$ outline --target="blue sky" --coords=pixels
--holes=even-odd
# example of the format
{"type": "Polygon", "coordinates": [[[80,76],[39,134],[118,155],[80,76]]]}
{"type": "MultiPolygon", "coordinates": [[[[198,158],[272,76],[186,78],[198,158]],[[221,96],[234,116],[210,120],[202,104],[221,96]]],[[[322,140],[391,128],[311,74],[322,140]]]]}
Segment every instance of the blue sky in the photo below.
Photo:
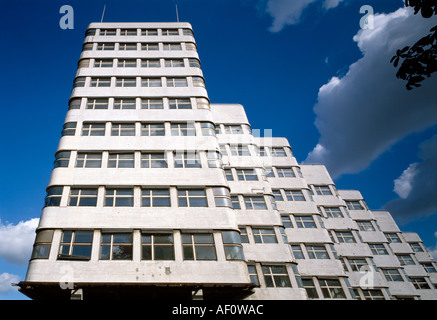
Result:
{"type": "MultiPolygon", "coordinates": [[[[402,81],[395,78],[396,71],[388,62],[397,49],[415,42],[437,23],[435,18],[426,20],[403,9],[403,0],[220,0],[214,1],[178,0],[180,21],[190,22],[193,27],[209,96],[213,103],[240,103],[244,105],[253,129],[273,129],[273,135],[288,138],[298,162],[325,163],[333,176],[338,189],[359,189],[371,209],[389,208],[403,231],[418,232],[428,248],[437,249],[437,110],[436,95],[437,75],[425,81],[423,87],[407,92],[402,81]],[[375,14],[374,29],[360,30],[360,8],[364,5],[372,6],[375,14]]],[[[80,1],[15,0],[0,2],[1,75],[0,80],[1,105],[4,112],[0,129],[2,139],[0,217],[0,299],[19,299],[23,296],[14,290],[3,289],[5,283],[24,279],[35,226],[40,215],[64,119],[86,27],[91,22],[100,22],[103,6],[107,4],[104,22],[145,22],[176,21],[175,0],[121,1],[110,0],[80,1]],[[74,8],[74,30],[61,30],[59,8],[66,3],[74,8]]]]}

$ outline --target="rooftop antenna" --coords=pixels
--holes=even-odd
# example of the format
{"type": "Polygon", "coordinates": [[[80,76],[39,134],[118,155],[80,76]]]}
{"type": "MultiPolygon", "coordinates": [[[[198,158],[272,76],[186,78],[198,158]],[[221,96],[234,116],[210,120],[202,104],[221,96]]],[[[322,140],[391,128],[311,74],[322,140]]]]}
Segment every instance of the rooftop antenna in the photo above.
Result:
{"type": "Polygon", "coordinates": [[[176,7],[176,12],[177,22],[179,22],[178,8],[176,3],[175,5],[176,7]]]}
{"type": "Polygon", "coordinates": [[[103,21],[104,15],[105,13],[106,5],[105,3],[103,10],[101,20],[101,24],[103,21]]]}

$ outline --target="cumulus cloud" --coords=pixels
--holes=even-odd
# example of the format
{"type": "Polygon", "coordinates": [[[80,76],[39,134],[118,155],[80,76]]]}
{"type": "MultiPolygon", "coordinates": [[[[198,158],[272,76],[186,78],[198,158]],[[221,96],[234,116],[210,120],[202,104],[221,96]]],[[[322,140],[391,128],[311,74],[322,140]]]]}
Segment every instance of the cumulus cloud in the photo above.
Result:
{"type": "Polygon", "coordinates": [[[35,236],[35,229],[37,228],[39,220],[38,217],[27,221],[21,221],[15,225],[10,223],[4,224],[0,221],[0,258],[10,263],[21,265],[23,265],[27,263],[30,257],[35,236]]]}
{"type": "Polygon", "coordinates": [[[391,212],[393,216],[401,220],[407,220],[412,217],[423,216],[428,216],[437,213],[437,134],[431,138],[423,142],[420,146],[419,156],[422,161],[409,166],[399,178],[395,180],[395,189],[397,182],[402,185],[400,197],[389,202],[383,207],[391,212]],[[414,174],[405,173],[414,166],[414,174]],[[402,180],[404,182],[399,183],[402,180]]]}
{"type": "Polygon", "coordinates": [[[403,171],[402,175],[394,181],[394,190],[398,195],[399,197],[404,199],[407,198],[413,187],[412,183],[417,172],[417,163],[412,163],[407,169],[403,171]]]}
{"type": "Polygon", "coordinates": [[[435,95],[437,84],[437,76],[426,79],[421,87],[408,92],[405,88],[405,83],[395,77],[396,70],[389,61],[398,49],[416,42],[419,38],[428,33],[430,28],[436,24],[437,18],[423,19],[420,15],[414,15],[412,8],[401,8],[389,14],[374,14],[374,29],[360,29],[353,38],[363,55],[359,60],[349,66],[348,72],[342,77],[334,77],[319,89],[318,100],[314,108],[316,116],[315,124],[321,134],[317,146],[307,155],[306,163],[324,163],[334,178],[347,173],[357,173],[366,168],[374,159],[410,133],[419,132],[437,123],[437,111],[435,95]]]}
{"type": "Polygon", "coordinates": [[[10,290],[14,290],[14,287],[11,286],[12,283],[17,283],[20,281],[20,277],[16,275],[7,273],[3,273],[1,274],[0,275],[0,294],[5,294],[9,292],[10,290]]]}
{"type": "MultiPolygon", "coordinates": [[[[431,255],[436,261],[437,259],[437,241],[436,243],[433,247],[431,247],[427,248],[427,249],[431,255]]],[[[436,241],[437,239],[437,232],[435,232],[434,235],[436,237],[436,241]]]]}
{"type": "MultiPolygon", "coordinates": [[[[311,4],[321,0],[268,0],[266,8],[266,12],[272,16],[273,22],[269,30],[272,32],[278,32],[282,30],[286,25],[292,25],[296,24],[300,21],[303,11],[311,4]]],[[[327,10],[337,7],[342,0],[324,0],[323,3],[323,7],[327,10]]]]}

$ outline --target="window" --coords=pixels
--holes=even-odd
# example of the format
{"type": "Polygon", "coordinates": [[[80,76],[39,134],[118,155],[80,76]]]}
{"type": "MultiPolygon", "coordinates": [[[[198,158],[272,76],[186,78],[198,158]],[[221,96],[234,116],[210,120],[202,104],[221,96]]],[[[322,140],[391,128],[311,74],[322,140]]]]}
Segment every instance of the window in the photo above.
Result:
{"type": "Polygon", "coordinates": [[[329,259],[329,256],[327,251],[324,245],[306,245],[306,249],[309,257],[311,259],[329,259]]]}
{"type": "Polygon", "coordinates": [[[208,109],[209,111],[210,107],[210,104],[208,99],[204,98],[196,98],[196,102],[198,110],[199,109],[208,109]]]}
{"type": "Polygon", "coordinates": [[[375,244],[369,244],[369,246],[371,250],[373,255],[388,255],[388,253],[383,243],[378,244],[374,243],[375,244]]]}
{"type": "Polygon", "coordinates": [[[165,128],[164,123],[156,123],[152,124],[142,123],[141,126],[141,135],[144,136],[164,136],[165,134],[165,128]]]}
{"type": "Polygon", "coordinates": [[[278,189],[274,190],[274,188],[272,191],[275,201],[284,201],[283,197],[280,190],[278,189]]]}
{"type": "Polygon", "coordinates": [[[182,233],[182,240],[183,254],[184,260],[216,260],[215,244],[214,243],[213,234],[209,233],[188,234],[182,233]]]}
{"type": "Polygon", "coordinates": [[[226,259],[227,260],[245,260],[244,256],[243,251],[241,244],[240,234],[236,231],[223,231],[221,232],[223,241],[226,259]]]}
{"type": "Polygon", "coordinates": [[[192,78],[193,84],[193,86],[196,87],[203,87],[204,89],[205,85],[205,82],[203,78],[199,77],[194,77],[192,78]]]}
{"type": "Polygon", "coordinates": [[[166,59],[165,62],[165,67],[184,67],[184,60],[182,59],[166,59]]]}
{"type": "Polygon", "coordinates": [[[272,147],[271,149],[271,153],[272,157],[285,157],[286,155],[286,153],[283,147],[272,147]]]}
{"type": "Polygon", "coordinates": [[[167,87],[187,87],[188,85],[187,79],[185,78],[167,78],[167,87]]]}
{"type": "Polygon", "coordinates": [[[73,88],[79,87],[83,87],[85,86],[86,78],[84,77],[77,77],[76,79],[75,77],[73,84],[73,88]]]}
{"type": "Polygon", "coordinates": [[[315,222],[312,216],[295,216],[295,218],[296,224],[298,228],[315,228],[317,227],[315,222]]]}
{"type": "Polygon", "coordinates": [[[291,284],[288,273],[285,266],[275,265],[262,265],[262,269],[266,286],[267,287],[291,287],[291,284]]]}
{"type": "Polygon", "coordinates": [[[192,67],[201,68],[201,65],[199,60],[195,58],[191,58],[187,59],[189,60],[189,67],[192,67]]]}
{"type": "Polygon", "coordinates": [[[205,122],[201,122],[201,127],[202,135],[205,136],[215,136],[215,126],[213,123],[205,122]]]}
{"type": "Polygon", "coordinates": [[[225,176],[227,181],[234,181],[233,174],[232,175],[232,170],[230,169],[224,169],[225,176]]]}
{"type": "Polygon", "coordinates": [[[398,269],[382,269],[384,275],[387,281],[404,281],[398,269]]]}
{"type": "Polygon", "coordinates": [[[319,279],[319,284],[321,288],[324,298],[341,299],[345,299],[346,297],[344,292],[338,279],[319,279]]]}
{"type": "Polygon", "coordinates": [[[141,62],[141,67],[146,68],[158,68],[162,65],[160,65],[160,60],[158,59],[142,59],[141,62]]]}
{"type": "Polygon", "coordinates": [[[436,273],[437,271],[432,262],[427,262],[429,263],[422,263],[422,265],[426,271],[426,272],[431,273],[436,273]]]}
{"type": "Polygon", "coordinates": [[[344,217],[342,213],[340,208],[338,207],[324,207],[324,208],[326,215],[330,218],[342,218],[344,217]]]}
{"type": "Polygon", "coordinates": [[[168,189],[142,189],[141,198],[141,206],[144,207],[171,207],[170,193],[168,189]]]}
{"type": "Polygon", "coordinates": [[[96,98],[89,98],[86,105],[86,109],[108,109],[108,99],[96,98]]]}
{"type": "Polygon", "coordinates": [[[105,206],[108,207],[133,207],[134,198],[133,195],[133,189],[112,189],[108,188],[106,189],[105,198],[105,206]]]}
{"type": "Polygon", "coordinates": [[[135,68],[137,65],[136,59],[118,59],[118,62],[117,67],[122,68],[135,68]]]}
{"type": "Polygon", "coordinates": [[[179,34],[179,30],[177,29],[162,29],[162,35],[165,36],[178,36],[179,34]]]}
{"type": "Polygon", "coordinates": [[[111,59],[95,59],[94,64],[94,68],[106,68],[113,67],[113,60],[111,59]]]}
{"type": "Polygon", "coordinates": [[[302,190],[284,190],[288,201],[305,201],[305,198],[303,194],[302,190]]]}
{"type": "Polygon", "coordinates": [[[225,187],[214,187],[213,189],[213,193],[215,201],[215,206],[218,207],[227,207],[232,208],[232,204],[229,189],[225,187]]]}
{"type": "Polygon", "coordinates": [[[104,136],[105,134],[105,124],[103,123],[84,123],[82,129],[82,136],[104,136]]]}
{"type": "Polygon", "coordinates": [[[87,37],[90,36],[94,36],[96,33],[96,29],[88,29],[86,32],[85,36],[87,37]]]}
{"type": "Polygon", "coordinates": [[[90,59],[81,59],[78,64],[78,68],[89,68],[90,66],[90,59]]]}
{"type": "Polygon", "coordinates": [[[353,232],[347,231],[335,231],[337,238],[340,243],[356,243],[356,241],[352,233],[353,232]]]}
{"type": "Polygon", "coordinates": [[[111,134],[113,136],[135,136],[135,124],[126,123],[124,124],[117,124],[113,123],[112,125],[111,134]]]}
{"type": "Polygon", "coordinates": [[[89,51],[93,50],[93,43],[85,43],[82,48],[82,51],[89,51]]]}
{"type": "Polygon", "coordinates": [[[174,251],[174,242],[172,233],[143,233],[141,238],[142,256],[142,260],[175,260],[174,251]]]}
{"type": "Polygon", "coordinates": [[[312,278],[301,278],[303,287],[306,291],[307,295],[307,297],[311,299],[315,299],[319,298],[315,285],[312,278]]]}
{"type": "Polygon", "coordinates": [[[401,239],[399,237],[397,233],[384,233],[384,234],[386,237],[389,243],[401,243],[401,239]]]}
{"type": "Polygon", "coordinates": [[[292,251],[295,258],[296,259],[305,259],[303,252],[300,245],[291,245],[292,251]]]}
{"type": "Polygon", "coordinates": [[[181,207],[208,207],[207,197],[206,194],[205,190],[201,189],[186,189],[184,190],[178,190],[178,206],[181,207]]]}
{"type": "Polygon", "coordinates": [[[424,251],[421,245],[419,244],[421,243],[410,243],[410,246],[414,252],[424,252],[424,251]]]}
{"type": "Polygon", "coordinates": [[[364,293],[365,300],[385,300],[385,298],[381,290],[379,289],[362,289],[363,295],[364,293]]]}
{"type": "Polygon", "coordinates": [[[136,109],[136,103],[135,99],[125,98],[117,98],[114,100],[114,104],[113,108],[116,109],[136,109]]]}
{"type": "Polygon", "coordinates": [[[110,153],[108,157],[108,168],[134,168],[134,153],[110,153]]]}
{"type": "Polygon", "coordinates": [[[224,125],[226,135],[227,134],[243,134],[243,131],[241,125],[224,125]]]}
{"type": "Polygon", "coordinates": [[[238,196],[231,196],[232,208],[236,210],[237,210],[241,209],[239,200],[238,196]]]}
{"type": "Polygon", "coordinates": [[[237,169],[237,174],[239,182],[240,181],[258,181],[258,178],[255,170],[253,169],[237,169]]]}
{"type": "Polygon", "coordinates": [[[165,153],[142,153],[141,156],[141,167],[144,168],[166,168],[168,167],[165,153]]]}
{"type": "Polygon", "coordinates": [[[363,206],[361,205],[360,201],[346,201],[347,206],[349,210],[364,210],[363,206]]]}
{"type": "Polygon", "coordinates": [[[63,186],[55,186],[47,188],[47,193],[45,199],[45,206],[59,206],[61,201],[63,189],[63,186]]]}
{"type": "Polygon", "coordinates": [[[250,277],[251,283],[257,286],[259,286],[259,281],[257,272],[256,267],[255,265],[248,265],[248,272],[250,277]]]}
{"type": "Polygon", "coordinates": [[[93,87],[110,87],[111,83],[111,79],[109,78],[91,78],[91,81],[90,86],[93,87]]]}
{"type": "Polygon", "coordinates": [[[275,232],[273,228],[252,228],[255,243],[278,243],[275,232]]]}
{"type": "Polygon", "coordinates": [[[142,87],[161,87],[162,85],[161,78],[143,78],[142,77],[141,82],[142,87]]]}
{"type": "Polygon", "coordinates": [[[247,145],[230,145],[231,155],[236,156],[250,156],[250,154],[249,149],[247,145]]]}
{"type": "Polygon", "coordinates": [[[120,31],[120,35],[123,36],[136,36],[137,34],[137,30],[135,29],[121,29],[120,31]]]}
{"type": "Polygon", "coordinates": [[[60,249],[58,259],[88,260],[91,258],[91,253],[93,238],[93,231],[63,231],[60,245],[60,249]]]}
{"type": "Polygon", "coordinates": [[[182,50],[181,44],[179,43],[164,43],[163,46],[163,50],[166,51],[178,51],[182,50]]]}
{"type": "Polygon", "coordinates": [[[116,29],[100,29],[99,35],[102,36],[115,36],[116,34],[116,29]]]}
{"type": "Polygon", "coordinates": [[[359,271],[364,271],[369,267],[368,264],[364,258],[349,258],[348,260],[352,271],[360,272],[359,271]],[[365,267],[363,270],[360,268],[362,268],[365,267]]]}
{"type": "Polygon", "coordinates": [[[146,51],[158,51],[159,49],[159,44],[157,43],[142,43],[141,46],[141,50],[146,51]]]}
{"type": "Polygon", "coordinates": [[[425,289],[431,289],[428,283],[424,277],[410,277],[410,279],[416,289],[420,290],[425,289]]]}
{"type": "Polygon", "coordinates": [[[97,48],[98,51],[111,51],[115,50],[115,43],[98,43],[97,48]]]}
{"type": "Polygon", "coordinates": [[[281,220],[284,227],[287,228],[292,228],[293,226],[290,218],[287,214],[287,216],[281,216],[281,220]]]}
{"type": "Polygon", "coordinates": [[[99,168],[101,167],[102,159],[102,154],[100,153],[78,153],[77,155],[75,168],[99,168]]]}
{"type": "Polygon", "coordinates": [[[317,195],[332,195],[332,193],[329,187],[330,186],[314,186],[314,188],[316,192],[317,195]]]}
{"type": "Polygon", "coordinates": [[[117,78],[116,81],[116,87],[136,87],[136,78],[132,78],[134,77],[130,78],[117,78]]]}
{"type": "Polygon", "coordinates": [[[101,243],[100,260],[132,260],[132,254],[133,240],[132,233],[102,233],[101,243]]]}
{"type": "Polygon", "coordinates": [[[122,51],[133,51],[137,50],[137,44],[135,43],[120,43],[119,46],[119,50],[122,51]]]}
{"type": "Polygon", "coordinates": [[[183,35],[186,36],[193,36],[193,31],[190,29],[183,29],[183,35]]]}
{"type": "Polygon", "coordinates": [[[247,232],[247,228],[245,227],[239,227],[240,233],[240,238],[242,243],[249,243],[249,241],[247,232]]]}
{"type": "Polygon", "coordinates": [[[69,103],[69,110],[76,109],[80,109],[81,103],[81,98],[77,98],[79,99],[71,99],[69,103]]]}
{"type": "Polygon", "coordinates": [[[415,263],[413,259],[410,254],[407,254],[403,255],[397,255],[397,257],[401,265],[401,266],[408,265],[415,265],[415,263]]]}
{"type": "Polygon", "coordinates": [[[94,188],[70,188],[70,193],[68,205],[71,206],[96,206],[97,202],[97,199],[98,189],[94,188]]]}
{"type": "Polygon", "coordinates": [[[191,102],[189,98],[172,98],[174,99],[169,99],[169,108],[172,109],[191,109],[192,107],[191,102]]]}
{"type": "Polygon", "coordinates": [[[142,29],[141,31],[141,35],[144,36],[157,36],[158,34],[158,30],[156,29],[142,29]]]}
{"type": "Polygon", "coordinates": [[[49,257],[50,250],[54,231],[52,230],[38,230],[36,236],[35,241],[32,252],[31,259],[48,259],[49,257]]]}
{"type": "Polygon", "coordinates": [[[245,204],[247,210],[263,210],[267,209],[266,203],[264,197],[262,196],[244,196],[244,200],[245,204]]]}
{"type": "Polygon", "coordinates": [[[295,177],[295,175],[292,169],[293,168],[276,168],[277,173],[279,178],[290,177],[295,177]]]}
{"type": "Polygon", "coordinates": [[[197,46],[193,43],[189,42],[186,42],[185,45],[185,49],[188,51],[195,51],[197,50],[197,46]]]}
{"type": "Polygon", "coordinates": [[[357,221],[358,226],[360,231],[375,231],[375,228],[373,226],[371,221],[357,221]]]}
{"type": "Polygon", "coordinates": [[[141,108],[144,109],[163,109],[163,100],[161,99],[147,99],[143,98],[142,100],[141,98],[141,108]]]}
{"type": "Polygon", "coordinates": [[[69,163],[70,155],[70,151],[61,151],[56,153],[55,158],[54,164],[54,168],[61,167],[68,167],[69,163]]]}
{"type": "Polygon", "coordinates": [[[201,168],[201,164],[200,160],[199,153],[195,152],[175,152],[174,155],[174,167],[177,168],[201,168]]]}

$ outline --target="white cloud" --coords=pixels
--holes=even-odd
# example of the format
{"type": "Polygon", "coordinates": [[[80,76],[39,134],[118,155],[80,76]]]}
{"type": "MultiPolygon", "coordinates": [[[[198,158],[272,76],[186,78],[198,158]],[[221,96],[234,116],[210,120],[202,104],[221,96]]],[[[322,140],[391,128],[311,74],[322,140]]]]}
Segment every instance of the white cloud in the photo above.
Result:
{"type": "Polygon", "coordinates": [[[5,294],[9,292],[10,290],[14,290],[14,287],[11,286],[11,283],[17,283],[20,281],[20,277],[16,275],[7,273],[3,273],[1,274],[0,275],[0,294],[5,294]]]}
{"type": "MultiPolygon", "coordinates": [[[[300,21],[303,11],[311,4],[321,0],[268,0],[266,8],[266,12],[272,16],[273,22],[269,30],[272,32],[278,32],[282,30],[286,25],[292,25],[296,24],[300,21]]],[[[323,4],[324,9],[328,10],[337,7],[342,0],[325,0],[323,4]]]]}
{"type": "Polygon", "coordinates": [[[420,15],[414,15],[411,8],[401,8],[389,14],[374,14],[374,29],[359,30],[353,38],[363,54],[362,58],[350,65],[347,74],[340,78],[334,77],[319,89],[318,100],[314,108],[316,116],[315,124],[321,135],[316,147],[309,154],[305,162],[325,164],[333,177],[348,173],[356,173],[366,168],[374,159],[408,134],[421,131],[437,123],[437,110],[434,90],[437,86],[437,76],[426,79],[421,87],[408,92],[405,88],[405,82],[395,77],[396,70],[389,61],[398,49],[416,42],[419,38],[428,33],[430,28],[436,24],[437,18],[423,19],[420,15]]]}
{"type": "Polygon", "coordinates": [[[16,264],[23,265],[27,263],[30,257],[35,237],[35,229],[37,228],[39,220],[38,217],[27,221],[20,221],[17,225],[9,224],[3,224],[0,220],[0,259],[3,259],[8,262],[16,264]]]}
{"type": "Polygon", "coordinates": [[[431,255],[434,259],[435,260],[437,260],[437,232],[435,232],[434,235],[436,238],[436,244],[432,247],[428,247],[427,249],[431,255]]]}
{"type": "Polygon", "coordinates": [[[407,198],[411,191],[413,187],[412,183],[417,172],[417,163],[412,163],[407,169],[403,171],[402,175],[398,178],[394,180],[394,190],[398,195],[399,197],[404,199],[407,198]]]}

